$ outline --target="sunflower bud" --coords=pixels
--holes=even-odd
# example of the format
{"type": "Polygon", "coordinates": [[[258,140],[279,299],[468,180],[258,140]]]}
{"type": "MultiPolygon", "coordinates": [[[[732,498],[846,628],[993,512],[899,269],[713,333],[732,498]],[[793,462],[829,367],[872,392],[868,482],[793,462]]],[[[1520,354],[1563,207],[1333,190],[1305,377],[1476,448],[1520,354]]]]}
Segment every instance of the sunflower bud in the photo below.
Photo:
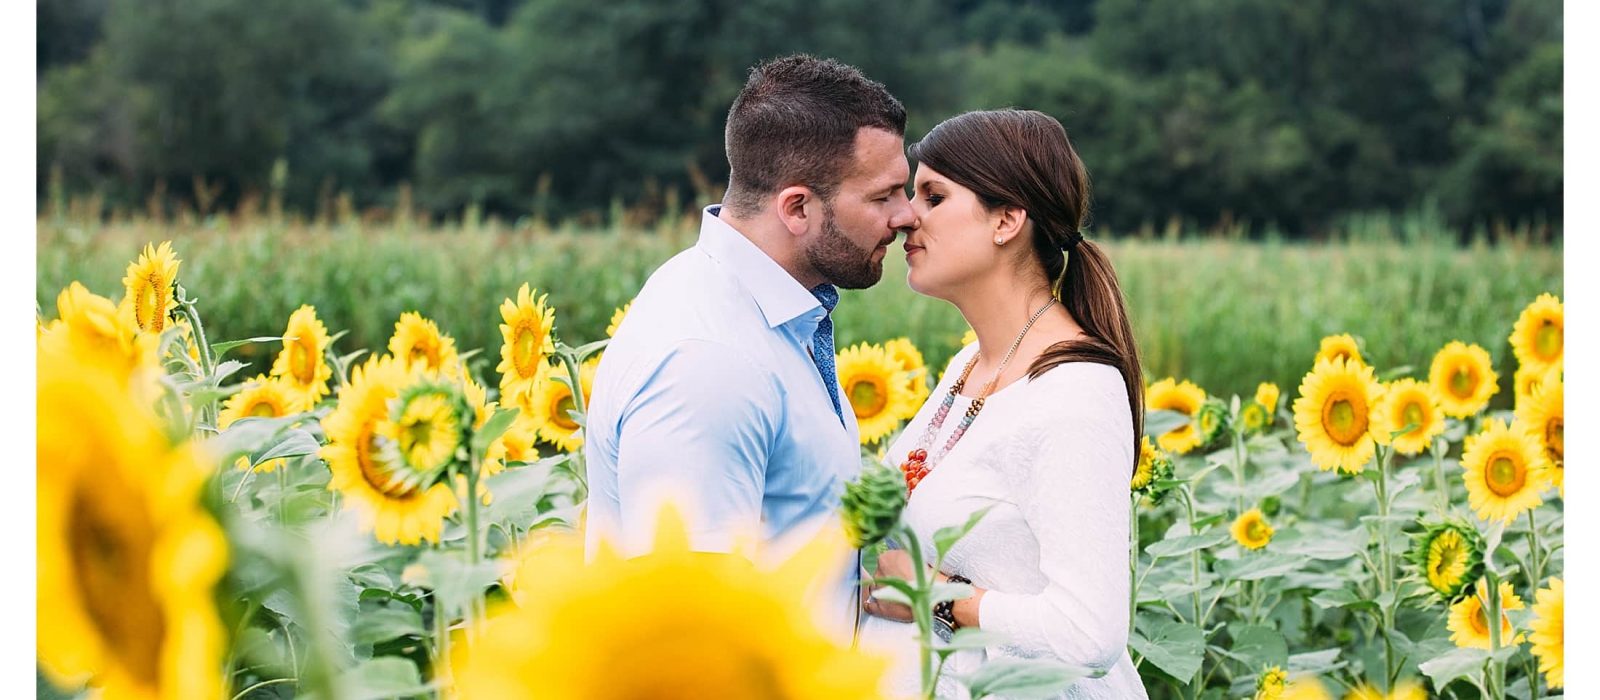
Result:
{"type": "Polygon", "coordinates": [[[451,467],[468,460],[467,437],[476,417],[458,385],[421,378],[389,402],[389,416],[374,427],[381,458],[393,468],[388,487],[403,490],[425,488],[440,481],[451,467]]]}
{"type": "Polygon", "coordinates": [[[842,498],[842,515],[846,531],[854,547],[861,548],[870,547],[885,539],[898,521],[907,499],[905,480],[899,471],[885,464],[877,463],[863,469],[858,479],[847,483],[842,498]]]}
{"type": "Polygon", "coordinates": [[[1157,501],[1164,490],[1159,488],[1158,483],[1172,478],[1173,470],[1172,460],[1166,452],[1155,447],[1148,436],[1142,438],[1139,460],[1130,483],[1131,490],[1137,493],[1147,494],[1157,501]]]}
{"type": "Polygon", "coordinates": [[[1458,520],[1451,520],[1427,525],[1425,531],[1415,537],[1414,544],[1406,559],[1415,567],[1415,575],[1443,602],[1448,603],[1466,592],[1471,583],[1480,576],[1483,566],[1484,542],[1476,529],[1458,520]]]}
{"type": "Polygon", "coordinates": [[[1216,443],[1228,427],[1228,408],[1218,399],[1208,399],[1200,408],[1195,420],[1201,439],[1201,446],[1210,446],[1216,443]]]}

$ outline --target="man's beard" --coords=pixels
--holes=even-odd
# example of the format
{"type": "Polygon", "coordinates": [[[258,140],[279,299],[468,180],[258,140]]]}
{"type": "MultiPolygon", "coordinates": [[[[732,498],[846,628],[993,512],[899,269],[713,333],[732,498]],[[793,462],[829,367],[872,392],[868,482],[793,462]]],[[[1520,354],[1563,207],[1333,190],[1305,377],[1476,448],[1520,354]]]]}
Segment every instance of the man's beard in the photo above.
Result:
{"type": "Polygon", "coordinates": [[[823,205],[824,219],[821,234],[813,245],[807,246],[804,251],[808,264],[829,283],[843,289],[864,289],[875,285],[882,277],[882,261],[872,261],[874,249],[862,250],[838,228],[831,207],[824,200],[823,205]]]}

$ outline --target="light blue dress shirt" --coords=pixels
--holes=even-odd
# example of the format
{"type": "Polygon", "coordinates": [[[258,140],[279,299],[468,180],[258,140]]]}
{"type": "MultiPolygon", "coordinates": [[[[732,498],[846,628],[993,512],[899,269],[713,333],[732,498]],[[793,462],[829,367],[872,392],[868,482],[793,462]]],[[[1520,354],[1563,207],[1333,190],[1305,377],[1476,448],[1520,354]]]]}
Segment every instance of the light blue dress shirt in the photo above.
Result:
{"type": "MultiPolygon", "coordinates": [[[[719,205],[705,209],[698,243],[664,263],[645,283],[600,361],[589,402],[584,448],[590,489],[585,530],[590,557],[604,538],[630,555],[648,551],[659,503],[672,499],[688,525],[691,545],[697,551],[732,551],[741,536],[771,542],[800,540],[836,515],[843,484],[860,473],[861,459],[855,415],[847,409],[840,420],[810,354],[812,337],[826,312],[815,296],[742,234],[717,217],[719,205]]],[[[819,618],[835,619],[847,635],[856,610],[856,568],[850,565],[819,618]]]]}

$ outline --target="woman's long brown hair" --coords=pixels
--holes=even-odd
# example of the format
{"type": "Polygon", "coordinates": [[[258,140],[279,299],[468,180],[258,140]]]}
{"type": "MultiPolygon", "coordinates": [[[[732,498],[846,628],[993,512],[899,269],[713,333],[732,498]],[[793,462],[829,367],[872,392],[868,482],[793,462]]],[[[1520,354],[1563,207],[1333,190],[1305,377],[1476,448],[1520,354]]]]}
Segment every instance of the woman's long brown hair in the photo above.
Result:
{"type": "Polygon", "coordinates": [[[1067,362],[1093,362],[1117,367],[1125,381],[1134,423],[1133,466],[1137,465],[1144,422],[1143,378],[1136,343],[1116,273],[1108,257],[1099,246],[1081,236],[1089,212],[1090,190],[1088,174],[1059,121],[1039,111],[1006,109],[963,113],[939,124],[909,150],[912,157],[974,192],[987,207],[1014,206],[1024,209],[1034,224],[1033,250],[1056,294],[1088,337],[1054,344],[1038,357],[1029,368],[1030,379],[1067,362]]]}

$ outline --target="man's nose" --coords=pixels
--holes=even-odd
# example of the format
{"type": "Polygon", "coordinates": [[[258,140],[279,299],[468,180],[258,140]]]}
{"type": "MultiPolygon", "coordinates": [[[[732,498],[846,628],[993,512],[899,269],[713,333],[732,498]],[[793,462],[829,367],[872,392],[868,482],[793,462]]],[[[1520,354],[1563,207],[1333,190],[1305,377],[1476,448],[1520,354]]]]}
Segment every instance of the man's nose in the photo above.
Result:
{"type": "Polygon", "coordinates": [[[909,200],[902,199],[901,204],[893,216],[889,219],[889,227],[898,231],[909,230],[914,230],[919,224],[919,220],[910,204],[909,200]]]}

